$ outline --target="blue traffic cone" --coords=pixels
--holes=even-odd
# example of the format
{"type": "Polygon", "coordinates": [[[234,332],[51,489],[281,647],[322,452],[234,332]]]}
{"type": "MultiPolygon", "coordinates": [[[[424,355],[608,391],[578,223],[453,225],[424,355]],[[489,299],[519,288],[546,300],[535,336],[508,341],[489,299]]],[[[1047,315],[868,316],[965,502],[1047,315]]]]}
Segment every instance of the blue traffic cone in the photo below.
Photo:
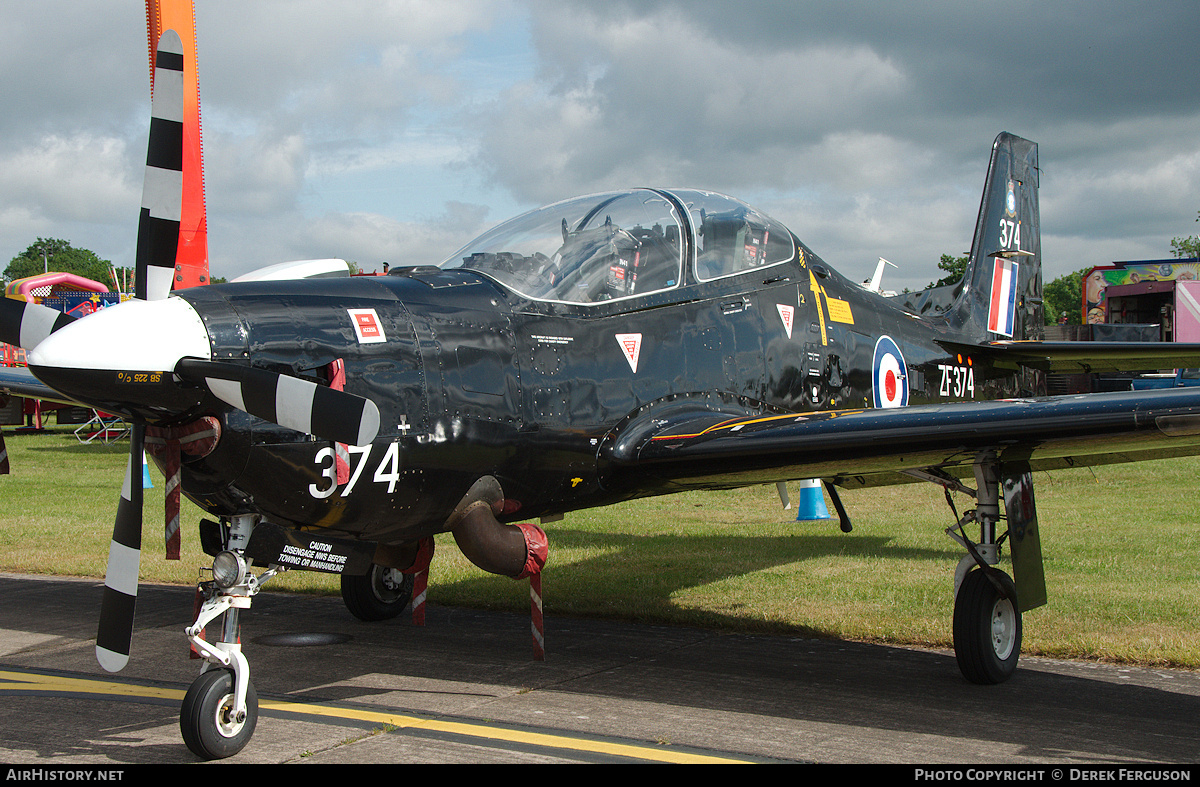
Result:
{"type": "Polygon", "coordinates": [[[153,488],[153,484],[151,478],[145,453],[143,451],[143,476],[142,480],[144,489],[153,488]]]}
{"type": "Polygon", "coordinates": [[[799,482],[800,488],[797,521],[805,521],[825,519],[831,519],[829,512],[824,499],[820,479],[807,479],[799,482]]]}

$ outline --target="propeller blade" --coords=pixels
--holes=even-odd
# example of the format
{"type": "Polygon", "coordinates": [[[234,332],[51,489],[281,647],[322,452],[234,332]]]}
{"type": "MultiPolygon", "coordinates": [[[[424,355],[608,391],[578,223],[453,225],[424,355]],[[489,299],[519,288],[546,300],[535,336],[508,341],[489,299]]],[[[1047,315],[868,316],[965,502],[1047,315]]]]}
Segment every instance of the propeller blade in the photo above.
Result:
{"type": "Polygon", "coordinates": [[[29,350],[33,349],[53,332],[75,321],[76,318],[52,308],[38,304],[6,297],[0,297],[0,341],[29,350]]]}
{"type": "Polygon", "coordinates": [[[144,426],[135,423],[131,432],[130,453],[115,522],[109,555],[95,650],[98,662],[106,671],[115,672],[124,668],[128,662],[131,645],[139,577],[143,497],[141,460],[144,437],[144,426]]]}
{"type": "Polygon", "coordinates": [[[189,380],[204,383],[215,396],[233,407],[279,425],[325,439],[357,446],[369,444],[378,433],[380,422],[379,410],[372,400],[294,377],[246,366],[185,358],[175,367],[175,373],[189,380]]]}
{"type": "MultiPolygon", "coordinates": [[[[183,153],[183,49],[180,37],[173,29],[162,32],[156,52],[149,138],[135,261],[136,298],[151,301],[166,300],[172,287],[182,211],[183,153]]],[[[130,452],[110,549],[96,644],[96,658],[103,668],[113,673],[127,665],[131,646],[139,576],[143,498],[141,471],[145,423],[135,422],[131,431],[130,452]]]]}
{"type": "Polygon", "coordinates": [[[171,291],[178,248],[183,196],[183,134],[184,56],[180,36],[173,30],[165,30],[159,40],[155,63],[150,129],[135,261],[136,296],[150,301],[166,298],[171,291]]]}
{"type": "Polygon", "coordinates": [[[2,430],[0,430],[0,474],[8,474],[10,471],[10,464],[5,444],[2,430]]]}

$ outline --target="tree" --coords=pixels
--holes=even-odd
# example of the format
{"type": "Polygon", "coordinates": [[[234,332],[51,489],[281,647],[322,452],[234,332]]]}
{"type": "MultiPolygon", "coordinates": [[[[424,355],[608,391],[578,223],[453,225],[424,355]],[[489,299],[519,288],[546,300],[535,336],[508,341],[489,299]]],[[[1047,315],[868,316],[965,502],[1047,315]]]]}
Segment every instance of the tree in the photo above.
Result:
{"type": "Polygon", "coordinates": [[[946,254],[942,254],[938,266],[939,269],[947,272],[947,275],[936,282],[928,285],[927,289],[958,283],[964,276],[969,258],[968,256],[956,257],[946,254]]]}
{"type": "Polygon", "coordinates": [[[103,260],[95,253],[86,249],[76,249],[66,240],[39,237],[36,242],[30,245],[25,251],[13,258],[3,272],[3,278],[7,282],[51,271],[72,273],[102,283],[112,285],[112,279],[110,271],[112,264],[107,260],[103,260]]]}
{"type": "Polygon", "coordinates": [[[1091,269],[1086,268],[1059,277],[1043,285],[1044,320],[1047,325],[1057,323],[1061,315],[1065,312],[1067,317],[1067,324],[1082,325],[1082,288],[1084,276],[1091,269]]]}
{"type": "MultiPolygon", "coordinates": [[[[1189,236],[1185,237],[1176,237],[1171,241],[1172,253],[1176,258],[1195,258],[1200,257],[1200,236],[1189,236]]],[[[1196,221],[1200,222],[1200,213],[1199,211],[1196,221]]]]}

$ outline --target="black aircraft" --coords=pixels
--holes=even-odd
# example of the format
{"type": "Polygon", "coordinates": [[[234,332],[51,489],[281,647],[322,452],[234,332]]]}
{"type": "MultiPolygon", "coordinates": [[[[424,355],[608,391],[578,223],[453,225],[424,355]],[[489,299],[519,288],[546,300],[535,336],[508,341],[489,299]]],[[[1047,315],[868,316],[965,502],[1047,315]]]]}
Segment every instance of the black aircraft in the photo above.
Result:
{"type": "Polygon", "coordinates": [[[488,571],[515,577],[539,572],[546,545],[539,527],[514,523],[650,495],[802,479],[821,479],[849,529],[836,489],[927,481],[974,497],[974,504],[948,532],[965,550],[957,571],[953,637],[960,669],[969,682],[997,683],[1013,674],[1021,646],[1021,613],[1046,602],[1031,472],[1200,453],[1200,388],[1045,397],[1046,372],[1200,365],[1198,346],[1043,343],[1037,145],[1004,132],[994,141],[966,275],[956,286],[888,299],[839,275],[784,226],[738,200],[701,190],[639,188],[566,200],[504,222],[436,265],[399,266],[383,277],[350,277],[344,265],[313,263],[276,267],[231,283],[170,292],[180,184],[178,115],[167,86],[183,59],[176,35],[161,38],[137,261],[139,298],[74,321],[47,308],[0,298],[0,339],[28,348],[31,373],[62,397],[132,419],[131,460],[117,515],[97,644],[101,665],[120,670],[129,656],[141,539],[140,455],[145,442],[167,474],[181,466],[182,491],[212,517],[200,523],[200,537],[213,562],[201,611],[187,635],[206,663],[180,711],[183,738],[198,756],[217,759],[240,751],[253,733],[258,706],[237,635],[238,616],[269,577],[286,568],[340,572],[347,607],[362,619],[386,619],[406,607],[425,539],[449,531],[470,560],[488,571]],[[1014,580],[995,567],[1004,541],[1012,553],[1014,580]]]}

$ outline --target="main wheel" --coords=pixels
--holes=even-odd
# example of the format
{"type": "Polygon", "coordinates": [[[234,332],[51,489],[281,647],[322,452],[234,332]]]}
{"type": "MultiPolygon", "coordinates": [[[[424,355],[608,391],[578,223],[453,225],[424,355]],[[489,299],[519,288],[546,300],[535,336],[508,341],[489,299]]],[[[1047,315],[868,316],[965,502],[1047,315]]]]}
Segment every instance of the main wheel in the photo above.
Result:
{"type": "Polygon", "coordinates": [[[964,579],[955,600],[953,620],[953,637],[956,656],[962,674],[968,681],[978,684],[998,684],[1008,679],[1015,671],[1020,652],[1022,636],[1021,614],[1017,605],[1015,588],[1009,576],[999,571],[986,572],[978,568],[968,573],[964,579]],[[1003,595],[989,579],[988,573],[997,578],[1004,589],[1003,595]]]}
{"type": "Polygon", "coordinates": [[[372,564],[367,574],[354,576],[341,575],[341,594],[346,607],[355,617],[365,621],[379,621],[396,617],[406,608],[411,600],[414,584],[414,575],[372,564]]]}
{"type": "Polygon", "coordinates": [[[199,757],[208,760],[227,758],[240,752],[250,740],[256,726],[258,711],[258,700],[252,684],[247,686],[245,718],[237,718],[234,713],[233,672],[226,669],[214,669],[202,673],[189,687],[182,704],[180,714],[180,726],[183,739],[190,750],[199,757]]]}

